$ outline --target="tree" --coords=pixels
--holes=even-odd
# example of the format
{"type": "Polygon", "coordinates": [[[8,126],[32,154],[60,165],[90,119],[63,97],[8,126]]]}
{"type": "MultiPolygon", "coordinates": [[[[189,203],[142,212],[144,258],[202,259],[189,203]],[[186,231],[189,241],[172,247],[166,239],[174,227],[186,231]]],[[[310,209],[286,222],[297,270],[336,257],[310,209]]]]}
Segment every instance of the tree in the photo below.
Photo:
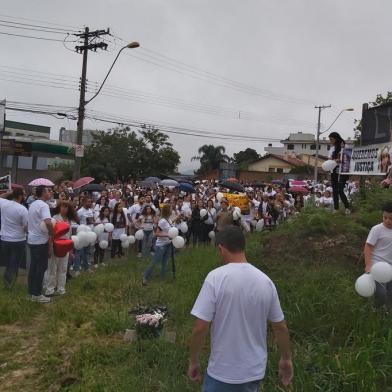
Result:
{"type": "Polygon", "coordinates": [[[91,176],[95,178],[99,181],[105,179],[112,181],[120,180],[124,181],[129,177],[136,179],[137,178],[159,174],[157,173],[168,174],[173,173],[177,167],[180,161],[180,156],[172,147],[171,143],[168,142],[168,137],[157,130],[140,131],[141,137],[135,131],[131,131],[129,127],[118,128],[105,132],[100,132],[95,135],[93,144],[86,149],[85,157],[82,162],[82,174],[91,176]]]}
{"type": "Polygon", "coordinates": [[[220,145],[219,146],[209,145],[202,145],[198,150],[198,156],[192,157],[192,161],[195,160],[200,160],[200,167],[196,173],[199,174],[204,174],[209,172],[212,170],[219,169],[220,163],[225,162],[229,162],[230,158],[225,153],[225,147],[220,145]]]}
{"type": "MultiPolygon", "coordinates": [[[[369,102],[369,107],[373,107],[392,102],[392,91],[388,91],[385,97],[381,94],[377,94],[376,98],[373,102],[369,102]]],[[[354,122],[355,127],[354,128],[354,138],[357,143],[360,141],[362,128],[362,124],[361,120],[355,119],[354,122]]]]}
{"type": "Polygon", "coordinates": [[[257,151],[251,148],[245,148],[247,149],[237,152],[239,153],[234,153],[233,157],[234,163],[238,166],[240,170],[246,170],[249,164],[254,161],[258,160],[261,156],[257,153],[257,151]]]}

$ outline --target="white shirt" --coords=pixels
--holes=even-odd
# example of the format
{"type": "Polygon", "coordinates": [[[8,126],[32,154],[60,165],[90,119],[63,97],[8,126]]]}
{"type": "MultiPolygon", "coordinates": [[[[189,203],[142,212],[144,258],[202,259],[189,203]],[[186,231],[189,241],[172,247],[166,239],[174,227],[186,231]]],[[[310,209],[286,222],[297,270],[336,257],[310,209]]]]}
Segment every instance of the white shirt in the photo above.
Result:
{"type": "Polygon", "coordinates": [[[385,227],[383,223],[381,223],[371,228],[366,242],[374,247],[372,255],[372,264],[383,261],[392,264],[392,230],[385,227]]]}
{"type": "Polygon", "coordinates": [[[86,209],[83,207],[77,211],[77,214],[81,225],[82,224],[87,225],[91,227],[92,228],[93,227],[94,219],[94,213],[92,209],[86,209]]]}
{"type": "Polygon", "coordinates": [[[132,222],[135,223],[136,216],[142,212],[143,206],[138,203],[137,204],[133,204],[132,206],[128,208],[128,215],[130,215],[132,222]]]}
{"type": "MultiPolygon", "coordinates": [[[[163,218],[159,220],[158,225],[159,229],[165,234],[168,234],[169,229],[172,227],[170,220],[168,220],[163,218]]],[[[170,241],[171,241],[169,237],[157,237],[156,244],[156,246],[161,247],[170,243],[170,241]]]]}
{"type": "Polygon", "coordinates": [[[4,199],[0,199],[1,223],[1,229],[0,236],[2,241],[13,242],[19,242],[26,241],[26,231],[27,227],[28,211],[24,206],[17,202],[4,199]]]}
{"type": "Polygon", "coordinates": [[[332,207],[333,205],[333,199],[332,197],[328,197],[322,196],[322,197],[318,199],[319,205],[323,207],[332,207]]]}
{"type": "Polygon", "coordinates": [[[51,218],[50,211],[48,204],[39,199],[30,205],[28,212],[28,243],[32,245],[38,245],[45,244],[49,241],[49,236],[48,232],[43,230],[41,227],[42,220],[43,221],[51,218]]]}
{"type": "Polygon", "coordinates": [[[208,322],[212,321],[211,336],[211,352],[207,372],[212,377],[219,381],[234,384],[240,384],[263,379],[267,362],[267,320],[278,323],[284,319],[276,289],[273,283],[266,275],[249,263],[231,263],[211,271],[207,276],[191,313],[196,317],[208,322]]]}

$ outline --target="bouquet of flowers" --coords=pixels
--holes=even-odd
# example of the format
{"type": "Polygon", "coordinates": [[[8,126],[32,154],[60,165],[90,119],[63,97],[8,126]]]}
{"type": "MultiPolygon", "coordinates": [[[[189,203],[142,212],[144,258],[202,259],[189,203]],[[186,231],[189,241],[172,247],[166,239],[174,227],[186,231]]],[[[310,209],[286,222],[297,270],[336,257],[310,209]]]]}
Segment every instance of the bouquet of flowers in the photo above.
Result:
{"type": "Polygon", "coordinates": [[[140,306],[133,309],[130,313],[135,315],[135,327],[137,334],[139,338],[149,338],[158,337],[161,335],[164,324],[166,320],[165,317],[167,313],[166,307],[159,306],[153,307],[142,307],[140,306]]]}

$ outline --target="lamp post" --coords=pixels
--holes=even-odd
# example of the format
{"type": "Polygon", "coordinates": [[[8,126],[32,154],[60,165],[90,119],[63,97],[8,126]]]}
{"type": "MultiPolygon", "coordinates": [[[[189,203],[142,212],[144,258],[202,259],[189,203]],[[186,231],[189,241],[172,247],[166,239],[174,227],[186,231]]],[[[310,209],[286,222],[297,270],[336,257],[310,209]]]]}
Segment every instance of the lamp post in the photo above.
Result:
{"type": "Polygon", "coordinates": [[[354,109],[352,108],[347,108],[340,111],[340,112],[334,120],[327,129],[321,132],[320,130],[321,124],[321,110],[325,108],[329,108],[332,106],[330,105],[328,106],[321,106],[315,107],[319,110],[318,119],[318,124],[316,138],[316,153],[314,171],[314,180],[315,184],[317,183],[318,179],[318,163],[319,153],[320,139],[320,135],[321,135],[329,131],[336,122],[343,112],[350,111],[354,111],[354,109]]]}
{"type": "MultiPolygon", "coordinates": [[[[87,68],[87,50],[84,51],[83,56],[83,63],[81,83],[80,96],[79,108],[78,112],[77,131],[77,140],[76,145],[83,145],[83,126],[85,115],[85,106],[93,100],[99,94],[103,87],[112,70],[120,55],[124,49],[134,49],[139,47],[141,45],[137,42],[131,42],[120,49],[117,55],[109,69],[105,77],[98,90],[91,98],[86,101],[85,98],[86,78],[87,68]]],[[[80,178],[81,163],[82,157],[75,155],[75,159],[73,176],[73,180],[80,178]]]]}

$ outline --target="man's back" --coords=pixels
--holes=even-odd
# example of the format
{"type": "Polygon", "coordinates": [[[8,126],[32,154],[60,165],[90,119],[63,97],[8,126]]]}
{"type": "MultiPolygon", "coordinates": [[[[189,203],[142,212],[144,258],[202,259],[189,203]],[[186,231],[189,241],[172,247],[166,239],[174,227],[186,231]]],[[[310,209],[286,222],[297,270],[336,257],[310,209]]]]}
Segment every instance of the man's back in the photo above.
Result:
{"type": "Polygon", "coordinates": [[[246,263],[230,263],[214,270],[207,277],[193,309],[192,314],[198,318],[207,321],[212,321],[211,340],[211,354],[207,371],[210,376],[224,383],[239,384],[263,379],[267,361],[267,348],[266,344],[267,326],[267,321],[279,322],[284,319],[275,286],[265,274],[250,264],[246,263]]]}

